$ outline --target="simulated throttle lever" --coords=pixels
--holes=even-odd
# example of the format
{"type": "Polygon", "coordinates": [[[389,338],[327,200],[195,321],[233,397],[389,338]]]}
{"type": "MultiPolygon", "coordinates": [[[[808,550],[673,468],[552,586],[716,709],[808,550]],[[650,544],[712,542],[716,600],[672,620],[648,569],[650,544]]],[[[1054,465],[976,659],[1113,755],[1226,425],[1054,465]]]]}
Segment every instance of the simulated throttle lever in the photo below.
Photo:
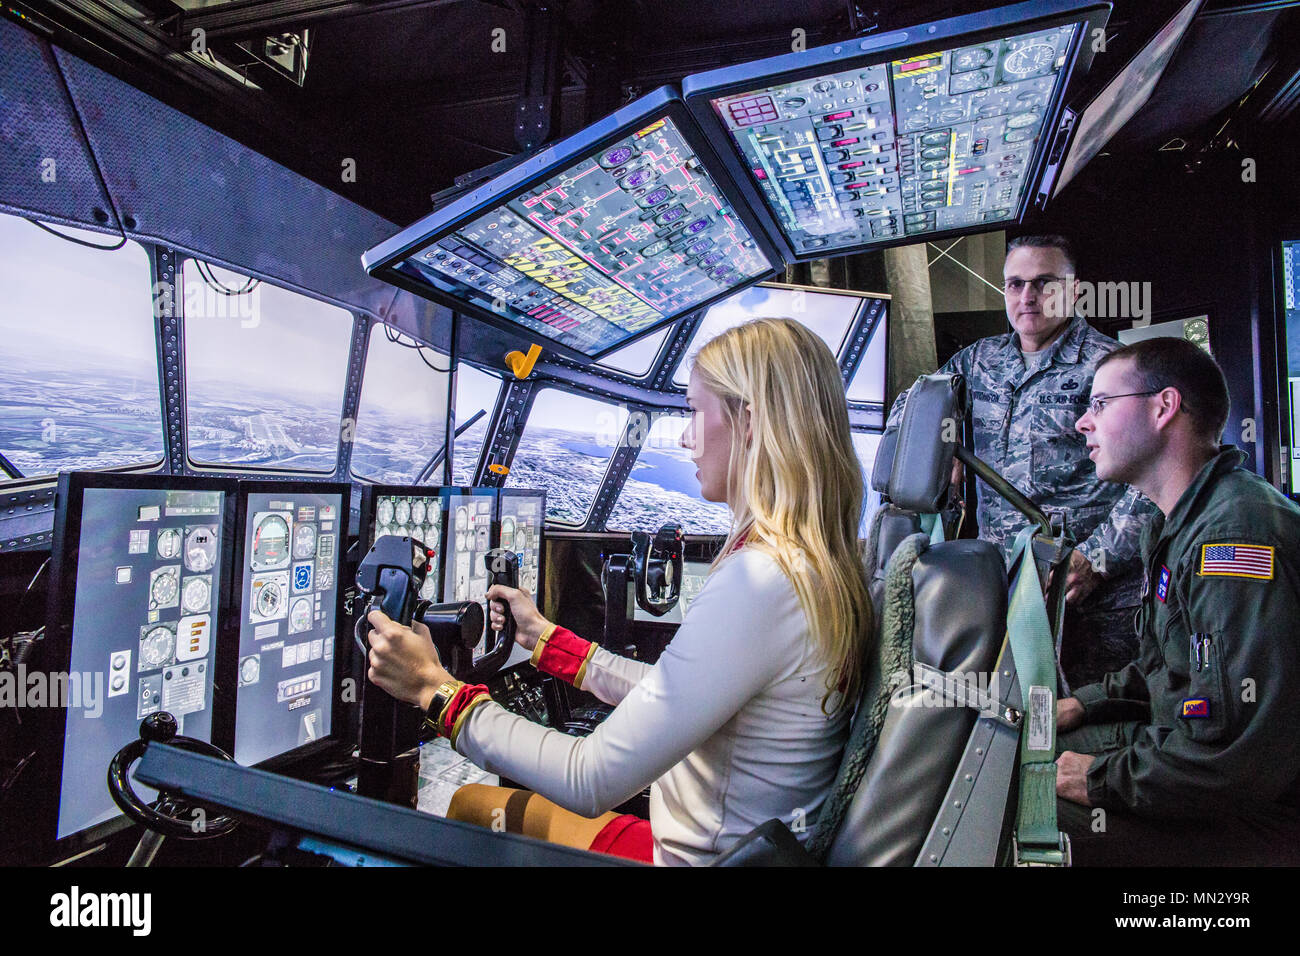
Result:
{"type": "Polygon", "coordinates": [[[683,531],[678,523],[667,523],[652,537],[646,532],[632,531],[631,569],[634,576],[636,601],[643,610],[655,616],[662,616],[676,606],[680,593],[683,565],[683,531]]]}

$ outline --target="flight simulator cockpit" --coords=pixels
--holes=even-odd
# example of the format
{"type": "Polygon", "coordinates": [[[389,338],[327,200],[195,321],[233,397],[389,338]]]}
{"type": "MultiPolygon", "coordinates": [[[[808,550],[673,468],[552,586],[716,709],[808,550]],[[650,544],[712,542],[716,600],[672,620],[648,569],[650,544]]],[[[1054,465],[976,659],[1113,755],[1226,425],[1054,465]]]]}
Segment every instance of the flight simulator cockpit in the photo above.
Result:
{"type": "MultiPolygon", "coordinates": [[[[1300,227],[1285,166],[1297,120],[1296,4],[1034,0],[1008,5],[920,2],[870,14],[860,2],[748,11],[724,28],[716,12],[675,6],[690,28],[633,56],[625,35],[649,14],[599,26],[589,4],[506,3],[500,38],[457,4],[276,5],[56,1],[8,7],[0,28],[0,122],[10,154],[0,168],[0,280],[10,301],[0,326],[0,587],[14,611],[0,644],[0,862],[45,865],[375,865],[1066,866],[1089,859],[1058,816],[1058,736],[1082,560],[1096,577],[1100,512],[1056,506],[1050,451],[1102,461],[1074,427],[1093,415],[1091,333],[1125,345],[1165,337],[1196,343],[1222,368],[1230,405],[1221,437],[1265,483],[1300,501],[1300,227]],[[562,759],[566,781],[607,780],[639,739],[633,715],[690,687],[693,621],[720,633],[764,604],[725,612],[718,582],[757,550],[721,495],[705,496],[695,361],[710,341],[765,318],[797,323],[830,355],[861,483],[854,553],[874,611],[846,704],[811,745],[790,727],[811,719],[794,691],[771,713],[719,714],[706,741],[579,818],[603,821],[582,839],[548,841],[525,827],[524,797],[475,810],[491,791],[540,795],[563,809],[564,787],[480,742],[490,722],[562,759]],[[786,752],[833,748],[815,803],[748,820],[741,791],[718,800],[718,835],[698,856],[674,826],[709,799],[663,773],[687,765],[698,783],[765,718],[786,752]],[[441,100],[404,31],[375,25],[439,17],[448,61],[472,62],[482,99],[441,100]],[[1068,288],[1077,339],[1037,356],[1016,322],[1068,288]],[[1061,274],[1002,275],[1017,236],[1068,251],[1061,274]],[[439,680],[404,697],[384,663],[399,652],[439,680]],[[1221,90],[1210,90],[1197,64],[1227,46],[1221,90]],[[1061,385],[1052,394],[1019,391],[1040,372],[1061,385]],[[371,45],[390,65],[342,62],[371,45]],[[522,603],[488,600],[494,587],[523,593],[522,603]]],[[[1184,587],[1192,570],[1157,566],[1155,582],[1102,608],[1115,621],[1184,587]]],[[[1224,541],[1196,577],[1236,575],[1265,545],[1224,541]]],[[[1197,742],[1212,742],[1210,694],[1189,691],[1183,705],[1197,742]]],[[[767,787],[786,771],[779,760],[740,767],[767,787]]],[[[733,679],[717,660],[706,697],[727,700],[733,679]]],[[[1221,636],[1195,633],[1195,678],[1221,636]]],[[[807,484],[834,465],[811,455],[807,484]]]]}

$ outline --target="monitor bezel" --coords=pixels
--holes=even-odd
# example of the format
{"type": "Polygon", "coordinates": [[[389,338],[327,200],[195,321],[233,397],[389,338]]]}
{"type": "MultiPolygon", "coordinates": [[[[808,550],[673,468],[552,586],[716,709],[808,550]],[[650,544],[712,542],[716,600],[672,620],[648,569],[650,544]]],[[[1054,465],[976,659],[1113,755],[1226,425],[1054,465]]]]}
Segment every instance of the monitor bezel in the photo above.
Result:
{"type": "Polygon", "coordinates": [[[1033,0],[1019,4],[933,22],[873,37],[859,38],[688,76],[682,82],[683,97],[694,118],[713,140],[728,144],[720,150],[723,164],[787,262],[811,261],[1020,226],[1031,207],[1044,205],[1043,184],[1051,184],[1049,167],[1064,157],[1061,123],[1071,82],[1090,68],[1093,57],[1092,45],[1083,41],[1108,21],[1111,3],[1074,0],[1033,0]],[[726,125],[717,117],[710,100],[781,83],[880,64],[934,50],[940,43],[946,48],[1002,39],[1010,27],[1023,34],[1081,20],[1082,26],[1071,41],[1057,94],[1051,102],[1025,178],[1026,186],[1012,219],[845,246],[797,252],[752,179],[748,164],[726,125]]]}
{"type": "MultiPolygon", "coordinates": [[[[50,585],[47,593],[46,628],[41,651],[42,664],[47,673],[70,671],[84,496],[88,489],[215,491],[224,493],[220,515],[223,543],[219,553],[221,581],[214,599],[219,621],[213,631],[212,718],[210,741],[225,750],[228,742],[221,734],[225,721],[233,719],[234,697],[223,695],[221,677],[222,632],[231,613],[233,563],[234,507],[239,482],[230,478],[149,473],[73,471],[59,473],[56,489],[54,525],[51,541],[50,585]]],[[[37,738],[46,744],[46,757],[37,774],[41,792],[47,795],[32,813],[35,855],[66,859],[89,852],[114,835],[136,825],[123,814],[59,838],[58,827],[61,804],[68,712],[65,706],[49,706],[39,713],[37,738]]],[[[96,778],[103,783],[108,773],[105,765],[103,777],[96,778]]]]}
{"type": "Polygon", "coordinates": [[[1300,409],[1292,409],[1290,399],[1289,330],[1287,326],[1285,278],[1285,246],[1289,244],[1300,245],[1300,223],[1293,223],[1294,228],[1285,228],[1275,233],[1271,246],[1271,261],[1273,276],[1273,295],[1275,322],[1274,339],[1276,362],[1276,382],[1278,390],[1278,410],[1277,433],[1273,444],[1277,462],[1275,487],[1293,501],[1300,502],[1300,491],[1291,491],[1295,458],[1291,457],[1291,419],[1300,409]]]}
{"type": "Polygon", "coordinates": [[[717,151],[699,127],[675,87],[662,86],[582,130],[521,160],[517,165],[452,201],[362,255],[362,264],[369,275],[520,338],[541,343],[558,354],[585,363],[593,362],[749,286],[781,274],[784,265],[780,252],[717,151]],[[662,117],[671,119],[710,175],[735,215],[742,221],[771,268],[685,310],[668,316],[607,348],[586,352],[455,296],[412,279],[397,268],[400,263],[513,197],[662,117]]]}
{"type": "Polygon", "coordinates": [[[232,581],[231,608],[238,613],[228,614],[226,620],[226,638],[219,647],[217,673],[232,689],[231,704],[223,728],[223,748],[233,756],[237,739],[236,727],[238,708],[238,666],[243,607],[243,573],[245,558],[245,533],[249,515],[248,502],[250,494],[265,493],[294,494],[295,490],[313,494],[339,494],[341,500],[339,541],[336,545],[337,556],[334,648],[329,731],[318,740],[287,750],[249,766],[272,770],[296,764],[336,745],[342,740],[349,723],[342,698],[343,683],[350,675],[347,653],[351,636],[351,619],[348,613],[347,592],[352,583],[347,562],[347,515],[350,508],[351,484],[346,482],[299,480],[238,480],[234,521],[236,536],[232,558],[232,570],[239,571],[239,593],[235,595],[232,581]]]}

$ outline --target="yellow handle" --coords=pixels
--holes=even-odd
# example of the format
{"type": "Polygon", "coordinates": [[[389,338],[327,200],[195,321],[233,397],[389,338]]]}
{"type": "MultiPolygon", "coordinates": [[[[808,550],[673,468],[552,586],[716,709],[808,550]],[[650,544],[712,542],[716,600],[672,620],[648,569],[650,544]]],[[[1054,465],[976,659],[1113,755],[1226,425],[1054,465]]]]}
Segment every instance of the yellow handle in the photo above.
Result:
{"type": "Polygon", "coordinates": [[[541,345],[533,344],[526,355],[519,351],[510,351],[505,357],[506,365],[516,378],[521,380],[525,379],[531,374],[537,359],[541,353],[541,345]]]}

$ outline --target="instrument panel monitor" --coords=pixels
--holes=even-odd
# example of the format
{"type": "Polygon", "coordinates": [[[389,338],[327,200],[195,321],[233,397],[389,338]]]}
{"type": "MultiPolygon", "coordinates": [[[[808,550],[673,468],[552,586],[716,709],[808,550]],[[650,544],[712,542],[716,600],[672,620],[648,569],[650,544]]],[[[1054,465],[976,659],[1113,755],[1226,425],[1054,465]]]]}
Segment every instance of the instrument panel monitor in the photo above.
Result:
{"type": "Polygon", "coordinates": [[[554,349],[575,357],[596,358],[745,286],[776,274],[778,259],[748,210],[737,204],[738,192],[673,90],[665,87],[637,100],[603,120],[529,158],[366,253],[362,260],[370,274],[522,336],[545,339],[554,349]]]}
{"type": "Polygon", "coordinates": [[[1065,89],[1073,72],[1091,62],[1090,29],[1104,21],[1105,5],[1039,1],[687,77],[683,94],[702,125],[715,129],[733,149],[726,155],[764,219],[771,222],[785,244],[782,253],[799,261],[958,233],[993,230],[1019,221],[1036,194],[1057,129],[1065,89]]]}

